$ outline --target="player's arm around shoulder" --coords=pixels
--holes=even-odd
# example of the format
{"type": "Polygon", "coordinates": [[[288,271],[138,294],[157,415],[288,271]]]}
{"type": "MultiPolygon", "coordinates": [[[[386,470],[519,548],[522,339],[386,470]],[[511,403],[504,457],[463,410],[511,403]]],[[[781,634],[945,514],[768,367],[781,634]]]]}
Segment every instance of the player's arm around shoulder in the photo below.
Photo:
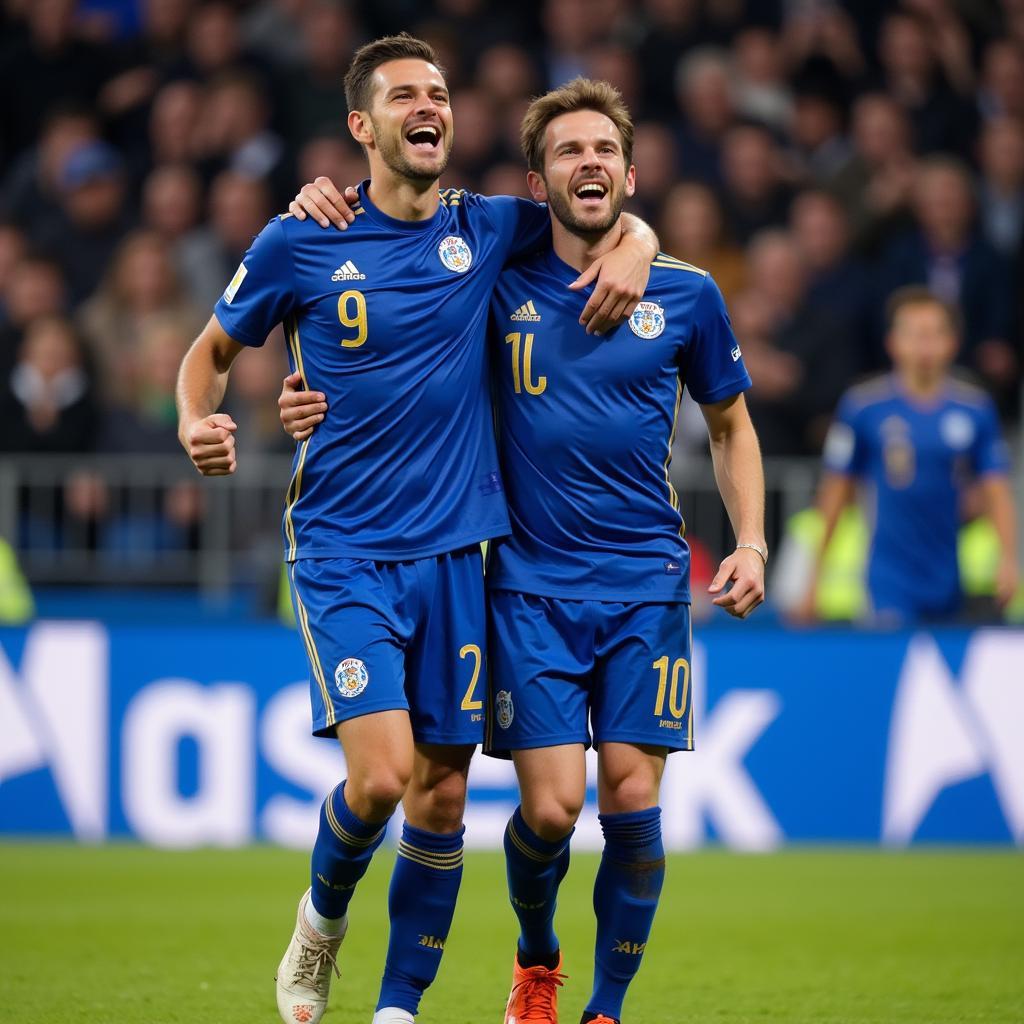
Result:
{"type": "Polygon", "coordinates": [[[180,369],[176,389],[176,398],[179,415],[179,440],[198,471],[205,476],[231,475],[236,465],[234,433],[236,426],[230,415],[215,412],[223,400],[230,366],[244,346],[232,339],[224,330],[216,316],[212,316],[185,356],[180,369]]]}
{"type": "Polygon", "coordinates": [[[622,214],[622,235],[618,245],[608,253],[595,260],[570,286],[575,291],[595,282],[594,290],[582,312],[579,321],[589,333],[601,335],[623,323],[634,311],[646,291],[651,271],[651,265],[659,250],[658,238],[652,228],[634,215],[622,214]]]}
{"type": "Polygon", "coordinates": [[[764,476],[758,440],[743,395],[739,393],[719,401],[700,406],[708,427],[716,479],[737,539],[737,549],[723,560],[708,590],[714,595],[713,603],[737,618],[745,618],[764,601],[767,548],[764,532],[764,476]]]}

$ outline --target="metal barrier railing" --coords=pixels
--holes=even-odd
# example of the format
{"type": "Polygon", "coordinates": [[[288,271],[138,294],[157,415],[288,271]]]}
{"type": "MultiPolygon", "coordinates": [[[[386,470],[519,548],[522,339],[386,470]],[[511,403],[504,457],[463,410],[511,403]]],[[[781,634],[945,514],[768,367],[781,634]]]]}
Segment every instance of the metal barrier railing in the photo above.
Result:
{"type": "MultiPolygon", "coordinates": [[[[280,518],[292,464],[287,456],[245,456],[234,476],[201,480],[182,454],[136,456],[7,456],[0,458],[0,535],[15,543],[24,572],[34,584],[105,583],[127,585],[153,584],[197,586],[207,597],[222,594],[234,586],[275,578],[281,559],[280,518]]],[[[733,538],[709,461],[705,457],[688,455],[673,461],[672,472],[690,537],[698,537],[715,557],[727,550],[733,538]]],[[[768,539],[775,545],[788,517],[811,502],[819,468],[816,460],[766,460],[768,539]]]]}

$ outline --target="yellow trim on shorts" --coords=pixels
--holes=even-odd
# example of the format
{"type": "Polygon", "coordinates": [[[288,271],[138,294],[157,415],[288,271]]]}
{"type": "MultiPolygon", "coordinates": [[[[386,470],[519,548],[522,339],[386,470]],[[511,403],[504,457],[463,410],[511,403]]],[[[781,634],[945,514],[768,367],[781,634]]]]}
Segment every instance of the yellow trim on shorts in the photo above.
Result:
{"type": "Polygon", "coordinates": [[[326,726],[332,726],[336,724],[336,718],[334,708],[330,696],[320,658],[309,625],[306,610],[299,594],[295,578],[295,562],[291,563],[291,576],[293,593],[295,597],[298,624],[303,636],[314,677],[320,689],[325,706],[326,726]]]}

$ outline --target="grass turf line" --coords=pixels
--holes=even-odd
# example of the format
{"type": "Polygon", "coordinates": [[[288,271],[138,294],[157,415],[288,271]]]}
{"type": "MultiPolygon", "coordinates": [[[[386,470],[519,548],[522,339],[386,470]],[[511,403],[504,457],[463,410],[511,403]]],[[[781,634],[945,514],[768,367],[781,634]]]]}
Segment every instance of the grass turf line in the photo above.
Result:
{"type": "MultiPolygon", "coordinates": [[[[1020,1024],[1024,1017],[1024,858],[1013,852],[796,850],[764,857],[713,851],[669,857],[667,885],[643,966],[626,1001],[624,1024],[911,1024],[1020,1024]]],[[[293,925],[296,901],[307,882],[308,860],[301,854],[271,848],[175,853],[130,846],[89,847],[15,843],[0,845],[0,1019],[59,1024],[254,1024],[277,1021],[272,977],[293,925]]],[[[468,854],[460,903],[439,979],[426,996],[418,1020],[425,1024],[499,1024],[507,993],[516,931],[506,894],[501,854],[468,854]]],[[[369,1024],[387,940],[386,889],[394,852],[384,848],[353,900],[350,932],[341,954],[342,980],[335,983],[327,1024],[369,1024]]],[[[575,1024],[590,990],[593,941],[591,890],[598,857],[579,853],[561,890],[557,922],[570,978],[559,1001],[564,1024],[575,1024]]]]}

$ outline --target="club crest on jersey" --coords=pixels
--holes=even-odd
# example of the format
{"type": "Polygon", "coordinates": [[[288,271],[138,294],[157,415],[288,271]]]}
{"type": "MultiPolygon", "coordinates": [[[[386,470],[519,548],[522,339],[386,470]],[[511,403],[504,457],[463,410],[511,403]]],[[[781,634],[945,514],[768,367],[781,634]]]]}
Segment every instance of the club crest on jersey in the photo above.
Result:
{"type": "Polygon", "coordinates": [[[364,662],[356,658],[346,658],[339,663],[336,669],[334,678],[336,686],[341,696],[348,699],[354,698],[363,692],[368,684],[369,676],[364,662]]]}
{"type": "Polygon", "coordinates": [[[438,247],[438,254],[443,265],[448,269],[456,273],[466,273],[472,264],[472,253],[468,245],[460,236],[447,236],[440,243],[438,247]]]}
{"type": "Polygon", "coordinates": [[[629,319],[629,325],[634,334],[643,339],[648,340],[654,339],[661,335],[666,325],[666,321],[663,308],[655,302],[641,301],[629,319]]]}
{"type": "Polygon", "coordinates": [[[495,709],[497,722],[500,728],[507,730],[513,721],[514,711],[512,697],[511,693],[506,690],[499,690],[496,695],[495,700],[495,709]]]}
{"type": "Polygon", "coordinates": [[[963,450],[968,448],[974,440],[975,432],[974,424],[968,414],[960,410],[951,410],[942,416],[939,426],[940,434],[947,445],[957,450],[963,450]]]}

